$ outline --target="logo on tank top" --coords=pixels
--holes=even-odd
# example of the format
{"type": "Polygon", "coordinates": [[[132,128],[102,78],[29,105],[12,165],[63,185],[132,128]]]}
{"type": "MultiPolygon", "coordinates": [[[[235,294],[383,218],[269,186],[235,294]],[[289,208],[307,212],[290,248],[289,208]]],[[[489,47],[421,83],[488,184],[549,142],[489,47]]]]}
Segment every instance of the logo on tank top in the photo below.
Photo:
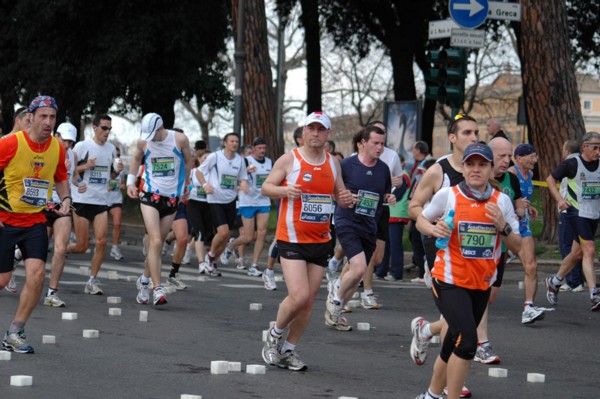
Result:
{"type": "Polygon", "coordinates": [[[312,180],[312,174],[310,173],[305,173],[303,176],[303,181],[306,182],[311,182],[312,180]]]}
{"type": "Polygon", "coordinates": [[[319,171],[323,169],[320,167],[314,167],[314,169],[312,170],[319,171]]]}
{"type": "Polygon", "coordinates": [[[372,171],[370,170],[369,169],[366,173],[366,175],[370,175],[369,176],[373,175],[372,171]]]}

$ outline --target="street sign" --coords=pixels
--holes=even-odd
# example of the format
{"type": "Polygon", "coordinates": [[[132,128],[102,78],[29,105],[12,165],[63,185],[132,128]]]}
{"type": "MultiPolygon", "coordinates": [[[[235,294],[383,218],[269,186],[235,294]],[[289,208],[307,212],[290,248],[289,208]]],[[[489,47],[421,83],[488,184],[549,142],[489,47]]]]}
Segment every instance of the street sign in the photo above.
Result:
{"type": "Polygon", "coordinates": [[[484,47],[485,35],[485,30],[461,29],[453,29],[450,42],[452,47],[480,48],[484,47]]]}
{"type": "Polygon", "coordinates": [[[521,21],[521,3],[508,3],[493,1],[495,2],[491,1],[487,4],[489,5],[487,18],[490,19],[502,20],[521,21]]]}
{"type": "Polygon", "coordinates": [[[459,25],[464,28],[471,29],[477,28],[479,26],[484,22],[488,14],[488,0],[449,0],[449,12],[452,19],[459,25]]]}
{"type": "Polygon", "coordinates": [[[430,21],[429,24],[429,39],[450,38],[452,29],[459,28],[459,26],[451,19],[444,19],[446,20],[430,21]]]}

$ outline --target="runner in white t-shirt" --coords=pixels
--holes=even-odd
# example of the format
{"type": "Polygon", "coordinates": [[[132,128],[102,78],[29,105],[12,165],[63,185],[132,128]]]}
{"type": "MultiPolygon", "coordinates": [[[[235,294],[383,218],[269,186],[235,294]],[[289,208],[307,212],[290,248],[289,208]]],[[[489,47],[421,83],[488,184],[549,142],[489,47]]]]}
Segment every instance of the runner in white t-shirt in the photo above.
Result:
{"type": "Polygon", "coordinates": [[[111,116],[106,115],[95,115],[92,124],[94,135],[90,139],[77,143],[73,150],[79,161],[76,170],[77,185],[84,183],[88,188],[84,191],[72,190],[74,212],[73,217],[76,239],[76,243],[69,245],[68,252],[75,253],[85,253],[89,247],[89,231],[90,223],[92,224],[95,242],[95,249],[91,263],[91,272],[87,283],[84,289],[84,293],[94,295],[102,295],[102,291],[98,286],[97,275],[100,270],[105,254],[107,241],[108,227],[107,197],[109,180],[116,177],[124,168],[122,162],[118,163],[116,171],[113,167],[116,151],[115,146],[107,141],[112,128],[111,116]]]}
{"type": "Polygon", "coordinates": [[[213,220],[213,224],[217,231],[213,239],[210,249],[205,258],[208,272],[216,277],[221,275],[217,269],[216,260],[225,249],[230,237],[230,230],[234,225],[236,214],[236,199],[238,188],[245,194],[249,193],[248,179],[245,164],[241,156],[237,153],[240,139],[236,133],[228,133],[223,140],[223,149],[209,155],[205,162],[199,166],[197,178],[206,192],[213,220]]]}

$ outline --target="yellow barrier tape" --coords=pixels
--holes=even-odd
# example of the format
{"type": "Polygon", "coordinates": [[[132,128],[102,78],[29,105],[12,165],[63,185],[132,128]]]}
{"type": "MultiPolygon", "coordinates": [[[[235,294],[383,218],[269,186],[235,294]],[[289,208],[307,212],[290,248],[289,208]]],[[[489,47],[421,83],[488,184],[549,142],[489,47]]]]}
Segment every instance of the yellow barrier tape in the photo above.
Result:
{"type": "Polygon", "coordinates": [[[535,186],[544,187],[548,187],[548,184],[546,182],[538,181],[533,181],[533,185],[535,186]]]}

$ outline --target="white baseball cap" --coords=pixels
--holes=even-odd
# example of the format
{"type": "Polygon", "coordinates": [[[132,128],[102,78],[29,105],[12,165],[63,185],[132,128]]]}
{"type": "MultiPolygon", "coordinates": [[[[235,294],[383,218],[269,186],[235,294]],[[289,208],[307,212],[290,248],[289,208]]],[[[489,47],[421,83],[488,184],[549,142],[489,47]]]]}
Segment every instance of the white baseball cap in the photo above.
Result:
{"type": "Polygon", "coordinates": [[[65,140],[70,140],[74,142],[78,141],[77,140],[77,130],[76,128],[73,124],[66,122],[60,124],[56,130],[56,132],[60,134],[62,139],[65,140]]]}
{"type": "Polygon", "coordinates": [[[142,118],[141,127],[141,139],[148,141],[152,140],[156,133],[156,131],[160,129],[163,125],[163,121],[160,115],[153,113],[148,113],[142,118]]]}
{"type": "Polygon", "coordinates": [[[304,126],[308,126],[310,124],[314,122],[316,122],[320,124],[326,128],[329,129],[331,128],[331,123],[330,119],[325,113],[321,112],[314,112],[310,114],[305,118],[304,126]]]}

